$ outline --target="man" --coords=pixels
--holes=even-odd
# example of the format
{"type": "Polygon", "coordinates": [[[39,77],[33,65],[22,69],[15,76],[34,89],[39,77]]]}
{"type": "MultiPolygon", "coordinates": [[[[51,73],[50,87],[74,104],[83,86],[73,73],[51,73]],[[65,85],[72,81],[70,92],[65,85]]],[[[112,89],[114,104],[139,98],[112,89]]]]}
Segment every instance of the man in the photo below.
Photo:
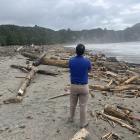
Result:
{"type": "Polygon", "coordinates": [[[88,124],[86,120],[86,107],[88,99],[89,90],[88,85],[88,73],[91,69],[91,65],[90,61],[86,58],[85,59],[83,55],[85,51],[85,46],[82,44],[78,44],[76,47],[76,56],[71,58],[69,61],[70,74],[71,84],[70,104],[70,118],[69,118],[72,123],[75,113],[75,111],[78,100],[79,98],[80,112],[80,127],[82,128],[87,126],[88,124]]]}

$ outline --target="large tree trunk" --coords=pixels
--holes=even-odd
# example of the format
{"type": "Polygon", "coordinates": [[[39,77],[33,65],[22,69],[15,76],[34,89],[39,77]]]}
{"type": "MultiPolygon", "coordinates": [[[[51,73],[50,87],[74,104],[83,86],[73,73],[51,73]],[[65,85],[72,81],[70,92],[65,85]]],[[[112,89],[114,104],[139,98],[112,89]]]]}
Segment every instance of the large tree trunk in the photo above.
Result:
{"type": "Polygon", "coordinates": [[[40,64],[49,65],[61,67],[66,68],[68,67],[68,61],[66,60],[56,60],[48,58],[44,56],[40,59],[40,57],[36,55],[34,55],[30,53],[22,53],[22,55],[31,59],[32,60],[33,60],[37,59],[37,61],[40,60],[38,63],[40,64]]]}

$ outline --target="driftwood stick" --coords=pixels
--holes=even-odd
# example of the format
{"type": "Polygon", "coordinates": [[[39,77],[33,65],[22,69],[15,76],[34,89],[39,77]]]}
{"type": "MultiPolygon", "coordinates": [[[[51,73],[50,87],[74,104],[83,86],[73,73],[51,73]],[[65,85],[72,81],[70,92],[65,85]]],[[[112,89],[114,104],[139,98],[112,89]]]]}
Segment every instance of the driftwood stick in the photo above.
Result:
{"type": "Polygon", "coordinates": [[[70,93],[65,93],[67,94],[63,94],[49,98],[48,100],[49,100],[61,97],[70,95],[70,93]]]}
{"type": "Polygon", "coordinates": [[[123,122],[119,119],[115,117],[108,115],[105,114],[100,112],[100,113],[97,114],[104,116],[102,117],[108,118],[108,119],[117,123],[121,125],[121,126],[126,128],[135,133],[138,133],[138,130],[135,128],[123,122]]]}
{"type": "Polygon", "coordinates": [[[89,136],[89,132],[84,128],[80,130],[74,135],[74,137],[70,140],[86,140],[89,136]]]}

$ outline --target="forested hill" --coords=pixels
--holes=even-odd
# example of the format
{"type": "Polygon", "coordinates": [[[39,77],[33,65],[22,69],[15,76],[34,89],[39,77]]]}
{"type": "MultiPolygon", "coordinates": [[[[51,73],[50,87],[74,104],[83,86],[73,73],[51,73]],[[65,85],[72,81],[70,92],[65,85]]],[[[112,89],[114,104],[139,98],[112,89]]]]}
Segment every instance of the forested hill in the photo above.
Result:
{"type": "Polygon", "coordinates": [[[124,30],[115,31],[113,30],[102,29],[100,28],[89,30],[73,31],[69,29],[65,30],[66,29],[62,30],[56,31],[50,29],[37,26],[31,27],[27,27],[12,25],[0,25],[0,45],[26,45],[35,44],[40,45],[47,44],[66,43],[73,43],[83,41],[81,42],[90,43],[108,43],[121,42],[136,41],[140,41],[140,23],[138,23],[131,27],[124,30]]]}

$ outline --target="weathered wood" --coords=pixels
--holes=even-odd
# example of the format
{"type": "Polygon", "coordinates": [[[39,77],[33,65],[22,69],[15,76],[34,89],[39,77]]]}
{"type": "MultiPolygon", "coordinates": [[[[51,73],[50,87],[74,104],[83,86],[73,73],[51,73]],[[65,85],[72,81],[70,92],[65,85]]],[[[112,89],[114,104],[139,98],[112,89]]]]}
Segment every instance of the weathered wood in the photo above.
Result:
{"type": "Polygon", "coordinates": [[[106,105],[104,109],[104,113],[118,118],[121,119],[126,120],[131,124],[133,124],[133,122],[129,117],[128,115],[123,112],[121,112],[117,110],[111,106],[110,105],[106,105]]]}
{"type": "Polygon", "coordinates": [[[117,108],[122,110],[125,111],[133,112],[133,110],[126,107],[125,107],[118,105],[117,104],[117,108]]]}
{"type": "Polygon", "coordinates": [[[121,126],[126,128],[135,133],[139,133],[139,130],[123,122],[119,119],[115,117],[108,115],[105,114],[100,112],[100,113],[97,114],[100,115],[101,115],[106,118],[110,120],[115,122],[116,123],[120,124],[121,126]]]}
{"type": "Polygon", "coordinates": [[[43,74],[46,75],[55,76],[59,74],[60,73],[50,71],[42,70],[37,70],[38,75],[39,74],[43,74]]]}
{"type": "Polygon", "coordinates": [[[39,58],[40,57],[36,55],[28,52],[22,52],[21,55],[24,55],[22,56],[32,59],[30,60],[35,60],[39,58]]]}
{"type": "Polygon", "coordinates": [[[80,130],[74,135],[74,137],[70,140],[86,140],[89,136],[90,133],[84,128],[80,130]]]}
{"type": "Polygon", "coordinates": [[[34,77],[37,71],[35,67],[33,65],[31,70],[27,75],[25,79],[22,83],[18,91],[18,95],[23,96],[27,87],[28,87],[31,81],[34,77]]]}
{"type": "Polygon", "coordinates": [[[22,55],[29,58],[33,60],[37,59],[37,62],[39,58],[40,62],[39,60],[39,64],[49,65],[61,67],[66,68],[68,67],[68,61],[66,60],[56,60],[48,58],[44,56],[43,55],[43,59],[42,57],[40,61],[40,59],[40,57],[36,55],[29,53],[22,53],[22,55]]]}
{"type": "Polygon", "coordinates": [[[112,78],[109,83],[107,84],[108,88],[113,82],[112,78]]]}
{"type": "MultiPolygon", "coordinates": [[[[12,69],[13,68],[19,69],[25,72],[27,72],[31,71],[31,67],[18,65],[11,65],[12,69]]],[[[43,74],[46,75],[55,76],[59,74],[60,73],[50,71],[42,70],[37,70],[38,75],[39,74],[43,74]]],[[[25,76],[24,78],[26,78],[25,76]]],[[[17,77],[16,76],[16,78],[17,78],[17,77]]]]}
{"type": "Polygon", "coordinates": [[[136,75],[134,76],[133,76],[128,79],[124,82],[123,83],[122,85],[124,85],[132,83],[134,81],[139,79],[140,77],[136,75]]]}
{"type": "Polygon", "coordinates": [[[110,91],[110,87],[108,86],[96,85],[89,85],[89,88],[95,90],[108,91],[110,91]]]}
{"type": "Polygon", "coordinates": [[[109,76],[111,76],[117,78],[118,76],[119,75],[115,73],[110,71],[106,71],[105,73],[109,76]]]}
{"type": "Polygon", "coordinates": [[[44,57],[45,58],[43,58],[41,63],[45,65],[49,65],[61,67],[66,68],[68,67],[68,61],[64,60],[55,60],[44,57]]]}
{"type": "Polygon", "coordinates": [[[69,93],[65,93],[67,94],[63,94],[52,97],[47,100],[49,100],[57,98],[67,96],[71,94],[69,93]]]}
{"type": "Polygon", "coordinates": [[[10,98],[3,101],[4,104],[17,103],[18,103],[22,102],[23,98],[24,97],[19,96],[15,96],[17,97],[10,98]]]}
{"type": "Polygon", "coordinates": [[[22,71],[27,73],[28,71],[29,73],[29,69],[27,67],[19,65],[11,65],[12,68],[19,69],[22,71]]]}
{"type": "Polygon", "coordinates": [[[140,86],[132,84],[130,84],[128,85],[116,86],[116,87],[111,89],[111,91],[121,91],[125,90],[136,89],[140,90],[140,86]]]}

